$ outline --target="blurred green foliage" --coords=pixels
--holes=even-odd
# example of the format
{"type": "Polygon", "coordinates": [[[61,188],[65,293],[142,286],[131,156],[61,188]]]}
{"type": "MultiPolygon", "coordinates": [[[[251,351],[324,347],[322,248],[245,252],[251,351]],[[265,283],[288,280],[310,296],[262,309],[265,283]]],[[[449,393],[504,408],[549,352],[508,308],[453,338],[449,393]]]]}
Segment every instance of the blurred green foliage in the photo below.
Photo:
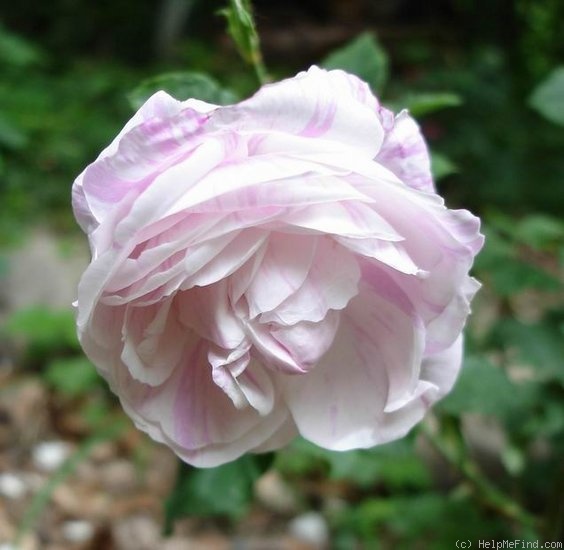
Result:
{"type": "Polygon", "coordinates": [[[378,42],[373,33],[363,33],[356,38],[351,42],[340,49],[331,53],[322,63],[323,67],[329,70],[334,69],[342,69],[355,74],[368,83],[375,92],[381,93],[385,86],[388,76],[388,67],[389,63],[387,55],[378,42]]]}
{"type": "Polygon", "coordinates": [[[13,243],[31,221],[47,223],[66,230],[72,227],[72,219],[68,208],[71,182],[89,160],[93,160],[101,148],[118,129],[130,112],[122,90],[132,87],[136,79],[131,72],[115,65],[78,60],[70,67],[63,69],[56,67],[56,60],[40,47],[11,33],[0,26],[0,197],[0,244],[13,243]]]}
{"type": "Polygon", "coordinates": [[[214,104],[224,105],[236,102],[238,98],[234,92],[223,88],[212,78],[208,75],[196,72],[176,72],[161,75],[151,78],[145,80],[135,88],[128,94],[128,98],[134,111],[139,109],[144,102],[152,95],[159,90],[165,90],[174,97],[180,100],[184,100],[194,98],[214,104]]]}
{"type": "MultiPolygon", "coordinates": [[[[463,42],[458,47],[438,45],[431,36],[414,33],[389,46],[372,32],[364,33],[324,56],[324,67],[346,69],[364,78],[392,109],[408,108],[419,121],[433,151],[433,171],[448,205],[469,207],[483,217],[486,246],[476,261],[475,275],[485,285],[473,304],[475,314],[466,331],[467,352],[463,371],[453,392],[440,403],[430,421],[401,441],[371,449],[340,453],[325,451],[299,439],[271,458],[248,456],[220,468],[203,470],[181,467],[178,484],[165,505],[168,527],[182,516],[218,516],[236,524],[253,505],[253,483],[270,466],[297,491],[302,508],[319,508],[330,523],[334,548],[453,548],[457,539],[557,540],[564,537],[564,307],[562,301],[562,271],[564,267],[564,128],[563,25],[564,7],[558,0],[477,3],[459,0],[446,3],[458,23],[463,42]],[[471,426],[489,426],[500,437],[484,458],[471,426]],[[337,505],[325,496],[332,491],[337,493],[337,505]]],[[[94,35],[82,23],[74,28],[61,22],[44,29],[39,43],[0,26],[0,245],[17,240],[29,224],[46,223],[68,234],[74,226],[69,208],[71,181],[118,131],[135,108],[160,87],[183,99],[193,96],[211,102],[228,103],[253,92],[256,77],[217,45],[191,37],[180,45],[176,62],[148,63],[150,45],[134,38],[145,34],[152,13],[145,3],[119,46],[117,59],[107,55],[84,56],[94,35]]],[[[92,365],[80,354],[71,313],[36,308],[14,313],[7,321],[2,336],[24,346],[23,366],[35,370],[61,399],[83,400],[82,412],[96,430],[108,415],[109,398],[92,365]]],[[[245,33],[255,25],[247,18],[248,2],[233,2],[228,19],[246,59],[256,65],[257,41],[245,33]]],[[[111,9],[81,5],[83,16],[102,23],[108,44],[113,22],[127,13],[127,2],[119,2],[111,9]]],[[[6,10],[7,19],[19,23],[16,5],[6,10]]],[[[67,14],[75,4],[59,0],[54,4],[67,14]]],[[[273,74],[286,76],[286,66],[269,67],[273,74]]],[[[49,15],[41,9],[32,21],[49,15]]],[[[1,272],[10,269],[4,257],[1,272]]]]}
{"type": "Polygon", "coordinates": [[[531,106],[547,119],[557,124],[564,125],[564,67],[558,67],[542,82],[534,89],[529,101],[531,106]]]}

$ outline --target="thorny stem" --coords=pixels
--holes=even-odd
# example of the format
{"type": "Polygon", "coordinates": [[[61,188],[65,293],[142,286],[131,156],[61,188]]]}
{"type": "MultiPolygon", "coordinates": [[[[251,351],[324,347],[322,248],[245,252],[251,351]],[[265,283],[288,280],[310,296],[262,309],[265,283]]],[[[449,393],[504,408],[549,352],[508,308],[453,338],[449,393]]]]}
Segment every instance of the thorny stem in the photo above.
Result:
{"type": "Polygon", "coordinates": [[[493,484],[483,473],[478,466],[469,456],[458,426],[454,424],[448,419],[436,419],[439,423],[439,429],[435,431],[426,422],[421,425],[422,431],[433,446],[443,457],[459,471],[475,490],[479,499],[487,506],[506,518],[518,522],[523,526],[537,532],[541,526],[539,518],[535,517],[524,509],[519,504],[493,484]]]}

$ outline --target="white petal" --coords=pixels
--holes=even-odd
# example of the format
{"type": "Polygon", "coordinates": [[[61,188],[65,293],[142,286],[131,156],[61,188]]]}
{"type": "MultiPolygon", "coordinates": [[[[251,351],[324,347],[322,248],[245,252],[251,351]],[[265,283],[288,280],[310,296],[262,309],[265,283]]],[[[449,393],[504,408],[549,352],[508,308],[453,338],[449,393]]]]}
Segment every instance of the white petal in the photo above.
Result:
{"type": "Polygon", "coordinates": [[[319,239],[315,257],[307,278],[298,290],[273,310],[262,314],[259,319],[261,323],[275,322],[280,324],[289,325],[302,321],[318,322],[325,318],[329,310],[339,310],[345,308],[351,298],[357,294],[360,275],[360,270],[354,256],[331,240],[326,237],[319,239]]]}
{"type": "Polygon", "coordinates": [[[284,395],[300,433],[306,438],[323,447],[338,450],[367,447],[403,436],[423,414],[424,410],[420,397],[431,385],[421,391],[417,376],[421,359],[421,334],[408,315],[372,292],[366,290],[352,300],[341,320],[341,324],[333,346],[316,367],[306,375],[279,379],[284,388],[284,395]],[[399,412],[386,412],[386,407],[401,401],[405,403],[399,412]]]}
{"type": "Polygon", "coordinates": [[[259,267],[245,293],[249,308],[249,314],[252,319],[261,313],[274,309],[300,287],[306,278],[312,263],[317,242],[317,238],[275,233],[269,236],[266,252],[259,267]]]}
{"type": "Polygon", "coordinates": [[[123,327],[123,349],[121,358],[133,377],[141,382],[153,386],[162,384],[179,364],[183,354],[185,332],[176,319],[176,314],[172,298],[162,303],[154,306],[141,308],[127,307],[123,327]]]}
{"type": "Polygon", "coordinates": [[[241,321],[234,313],[229,302],[227,291],[227,282],[223,280],[215,284],[204,287],[195,287],[189,290],[180,292],[176,297],[178,304],[180,322],[193,330],[202,337],[226,349],[237,349],[245,339],[245,332],[241,321]]]}
{"type": "Polygon", "coordinates": [[[214,125],[225,126],[242,131],[255,131],[268,130],[293,134],[311,138],[332,140],[358,149],[373,157],[379,149],[383,139],[383,129],[377,113],[377,101],[366,84],[356,77],[341,71],[326,71],[313,66],[309,71],[300,74],[293,78],[262,87],[253,97],[237,105],[218,109],[213,115],[214,125]]]}
{"type": "Polygon", "coordinates": [[[311,205],[295,211],[284,218],[284,223],[314,230],[321,233],[333,234],[345,237],[364,238],[375,238],[392,241],[402,241],[402,236],[397,233],[391,225],[370,206],[354,201],[343,201],[323,204],[311,205]]]}
{"type": "Polygon", "coordinates": [[[391,112],[381,108],[380,113],[385,131],[382,147],[376,156],[376,160],[392,171],[401,180],[407,185],[416,189],[421,189],[427,191],[433,191],[434,187],[432,178],[429,153],[417,123],[405,110],[399,113],[395,118],[391,112]]]}

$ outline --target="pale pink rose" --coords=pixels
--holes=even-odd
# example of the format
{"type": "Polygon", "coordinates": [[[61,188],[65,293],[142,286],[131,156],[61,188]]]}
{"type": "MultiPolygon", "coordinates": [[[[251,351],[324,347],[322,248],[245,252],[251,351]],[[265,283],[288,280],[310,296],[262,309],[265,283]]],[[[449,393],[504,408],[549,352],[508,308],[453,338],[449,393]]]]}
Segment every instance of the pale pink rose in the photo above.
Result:
{"type": "Polygon", "coordinates": [[[467,274],[482,243],[478,219],[465,210],[448,210],[433,188],[427,149],[416,124],[406,111],[395,116],[381,106],[363,81],[342,71],[327,72],[314,67],[296,77],[263,87],[254,97],[233,106],[220,107],[192,99],[180,103],[162,91],[151,97],[104,152],[74,181],[73,201],[76,217],[89,238],[93,258],[79,285],[77,327],[82,346],[139,428],[172,448],[186,463],[211,467],[234,459],[246,452],[277,449],[298,434],[324,448],[342,450],[369,447],[399,438],[418,422],[430,405],[451,389],[461,365],[461,333],[478,283],[467,274]]]}

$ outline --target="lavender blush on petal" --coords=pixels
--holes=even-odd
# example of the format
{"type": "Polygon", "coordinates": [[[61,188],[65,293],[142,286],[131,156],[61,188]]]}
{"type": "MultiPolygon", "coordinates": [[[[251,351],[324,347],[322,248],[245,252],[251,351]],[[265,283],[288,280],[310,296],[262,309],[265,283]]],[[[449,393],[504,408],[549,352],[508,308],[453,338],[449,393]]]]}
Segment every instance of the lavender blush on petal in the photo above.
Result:
{"type": "Polygon", "coordinates": [[[73,182],[73,207],[78,222],[88,236],[93,258],[79,284],[77,326],[82,346],[138,428],[171,448],[181,459],[196,466],[210,467],[231,461],[245,453],[278,449],[298,434],[327,449],[342,450],[370,447],[402,437],[422,418],[429,407],[452,388],[461,365],[463,330],[478,283],[468,273],[483,242],[478,218],[464,210],[449,210],[434,189],[428,151],[418,126],[405,110],[396,115],[382,107],[365,83],[348,73],[311,68],[295,77],[262,87],[252,98],[231,106],[215,106],[193,99],[181,102],[160,91],[147,101],[112,142],[73,182]]]}

